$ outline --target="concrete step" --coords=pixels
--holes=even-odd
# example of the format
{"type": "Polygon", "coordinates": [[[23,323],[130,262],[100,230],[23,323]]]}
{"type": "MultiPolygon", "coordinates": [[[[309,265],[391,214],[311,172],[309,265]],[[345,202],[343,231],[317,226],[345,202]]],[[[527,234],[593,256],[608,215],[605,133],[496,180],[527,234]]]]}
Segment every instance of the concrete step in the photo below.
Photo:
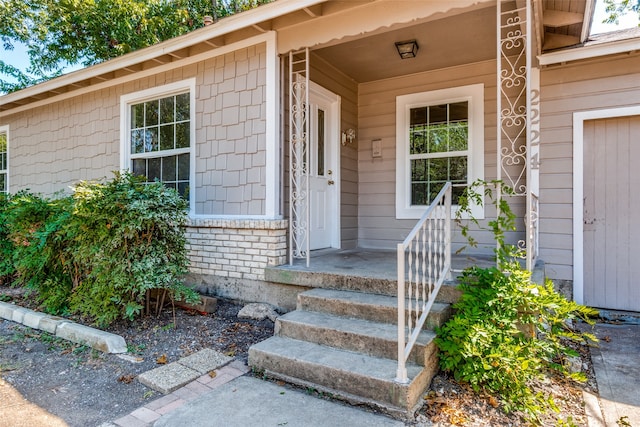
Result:
{"type": "MultiPolygon", "coordinates": [[[[397,326],[392,324],[360,319],[341,317],[326,313],[297,310],[278,317],[275,327],[275,335],[307,341],[327,346],[361,353],[370,356],[392,359],[397,359],[397,326]]],[[[409,361],[421,365],[428,363],[429,359],[435,356],[437,349],[434,342],[435,334],[430,331],[422,330],[410,355],[409,361]]]]}
{"type": "MultiPolygon", "coordinates": [[[[304,270],[294,267],[284,265],[284,266],[269,267],[265,268],[265,280],[269,282],[313,288],[321,288],[370,293],[391,296],[397,295],[397,279],[388,277],[372,277],[364,275],[360,272],[342,273],[334,273],[304,270]]],[[[461,294],[458,288],[458,283],[455,278],[443,284],[437,296],[436,301],[444,303],[453,303],[457,301],[461,294]]]]}
{"type": "Polygon", "coordinates": [[[249,348],[249,364],[254,370],[263,371],[265,375],[305,387],[310,387],[323,392],[328,393],[353,403],[373,406],[395,416],[410,417],[420,405],[422,393],[428,386],[437,368],[437,358],[431,358],[425,367],[414,364],[407,364],[409,384],[400,384],[395,381],[397,362],[391,359],[380,358],[281,336],[274,336],[249,348]]]}
{"type": "MultiPolygon", "coordinates": [[[[397,324],[397,297],[369,293],[317,288],[298,294],[298,310],[315,311],[346,317],[356,318],[393,324],[397,324]]],[[[443,325],[451,316],[453,311],[450,304],[442,303],[434,303],[423,328],[431,330],[443,325]]]]}

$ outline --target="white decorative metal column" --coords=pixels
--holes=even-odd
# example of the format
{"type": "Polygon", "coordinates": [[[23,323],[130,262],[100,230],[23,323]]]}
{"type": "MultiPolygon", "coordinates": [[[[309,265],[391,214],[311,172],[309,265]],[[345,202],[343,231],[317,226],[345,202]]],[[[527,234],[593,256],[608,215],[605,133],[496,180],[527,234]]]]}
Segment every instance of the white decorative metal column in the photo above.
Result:
{"type": "Polygon", "coordinates": [[[539,169],[539,146],[540,142],[539,123],[539,70],[532,67],[532,22],[533,16],[531,0],[515,1],[497,0],[497,24],[498,28],[497,49],[497,177],[513,189],[515,197],[523,197],[526,201],[525,223],[526,229],[526,237],[518,243],[526,251],[527,261],[527,269],[532,270],[537,256],[537,240],[539,169]]]}
{"type": "Polygon", "coordinates": [[[289,53],[289,211],[290,231],[289,258],[292,265],[295,258],[304,258],[309,267],[310,247],[309,235],[310,217],[309,178],[309,144],[310,126],[308,109],[309,101],[309,53],[308,49],[289,53]]]}

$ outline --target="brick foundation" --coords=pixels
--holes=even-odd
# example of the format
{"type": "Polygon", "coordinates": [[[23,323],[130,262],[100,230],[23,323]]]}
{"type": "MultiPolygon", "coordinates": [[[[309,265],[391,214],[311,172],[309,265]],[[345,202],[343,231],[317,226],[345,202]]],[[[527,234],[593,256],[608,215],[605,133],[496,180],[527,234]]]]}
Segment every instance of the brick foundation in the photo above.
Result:
{"type": "Polygon", "coordinates": [[[260,220],[190,219],[186,231],[188,255],[191,262],[190,270],[191,274],[213,276],[226,278],[264,281],[264,269],[268,266],[276,266],[286,263],[288,220],[260,220]]]}

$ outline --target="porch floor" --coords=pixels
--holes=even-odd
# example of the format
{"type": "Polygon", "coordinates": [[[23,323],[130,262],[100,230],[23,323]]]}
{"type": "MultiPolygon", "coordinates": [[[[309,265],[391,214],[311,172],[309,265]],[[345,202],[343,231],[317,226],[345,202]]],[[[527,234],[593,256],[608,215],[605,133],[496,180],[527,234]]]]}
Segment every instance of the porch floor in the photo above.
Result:
{"type": "MultiPolygon", "coordinates": [[[[390,280],[397,280],[397,256],[396,251],[390,250],[355,248],[357,249],[324,249],[311,251],[310,264],[307,268],[305,259],[295,259],[293,265],[287,264],[271,268],[287,271],[322,273],[390,280]]],[[[475,265],[482,267],[496,266],[493,255],[487,254],[453,254],[452,259],[452,268],[454,276],[465,268],[475,265]]]]}

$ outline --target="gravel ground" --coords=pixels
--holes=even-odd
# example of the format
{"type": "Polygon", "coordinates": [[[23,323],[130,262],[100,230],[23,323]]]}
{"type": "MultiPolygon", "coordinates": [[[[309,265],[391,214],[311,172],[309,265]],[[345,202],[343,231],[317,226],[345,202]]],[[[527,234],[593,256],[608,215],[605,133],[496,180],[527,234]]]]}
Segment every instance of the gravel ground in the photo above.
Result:
{"type": "Polygon", "coordinates": [[[242,306],[219,299],[216,313],[209,315],[202,315],[176,308],[176,324],[171,309],[164,310],[159,317],[148,317],[132,322],[119,322],[109,327],[108,331],[124,336],[131,355],[135,356],[137,363],[125,360],[116,355],[106,354],[56,338],[42,331],[34,330],[13,322],[0,320],[0,376],[15,388],[28,400],[65,420],[71,426],[96,426],[127,414],[161,395],[142,385],[135,377],[142,372],[158,367],[158,359],[170,363],[204,348],[212,348],[246,362],[248,349],[254,343],[264,340],[273,334],[273,322],[238,319],[237,314],[242,306]]]}
{"type": "MultiPolygon", "coordinates": [[[[135,376],[158,366],[158,359],[170,363],[204,348],[212,348],[246,362],[248,347],[273,335],[273,321],[254,321],[236,318],[241,306],[228,301],[219,300],[216,312],[206,316],[176,308],[176,323],[170,309],[164,310],[159,317],[148,317],[132,322],[118,322],[107,329],[123,336],[129,347],[129,351],[139,362],[126,361],[115,355],[108,355],[55,338],[48,334],[11,322],[0,320],[0,376],[19,391],[25,398],[63,419],[71,426],[97,426],[125,415],[161,395],[138,383],[135,376]]],[[[517,414],[505,414],[493,398],[477,394],[444,373],[440,373],[434,379],[425,399],[425,405],[418,414],[416,426],[513,426],[526,425],[517,414]]],[[[540,390],[551,392],[560,412],[542,420],[542,425],[556,425],[558,419],[569,421],[567,425],[586,426],[581,387],[597,391],[588,347],[580,347],[581,360],[577,362],[589,379],[587,384],[580,386],[560,378],[548,378],[535,386],[540,390]]],[[[0,287],[0,296],[8,289],[0,287]]]]}

